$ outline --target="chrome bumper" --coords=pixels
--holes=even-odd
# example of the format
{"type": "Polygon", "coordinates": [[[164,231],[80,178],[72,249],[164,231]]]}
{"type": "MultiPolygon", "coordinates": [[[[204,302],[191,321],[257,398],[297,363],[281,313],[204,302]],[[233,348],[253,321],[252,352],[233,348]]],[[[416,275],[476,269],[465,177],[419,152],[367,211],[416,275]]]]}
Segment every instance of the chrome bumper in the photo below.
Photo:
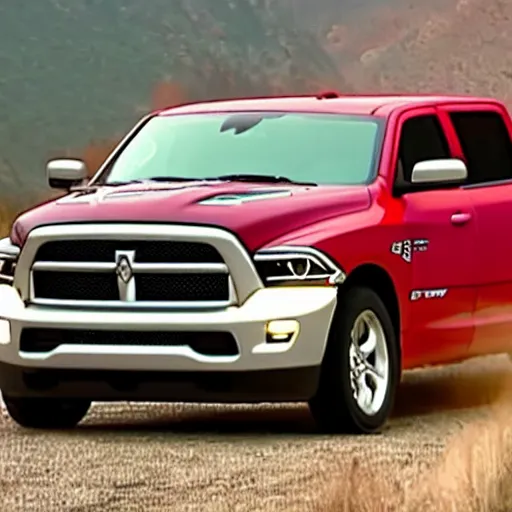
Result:
{"type": "Polygon", "coordinates": [[[257,289],[243,304],[219,310],[171,311],[78,309],[32,305],[26,306],[16,289],[8,285],[0,285],[0,362],[27,368],[102,370],[163,371],[246,371],[299,368],[321,365],[329,330],[336,305],[337,293],[335,287],[282,287],[257,289]],[[51,352],[37,353],[20,352],[20,338],[23,328],[88,329],[127,331],[224,331],[232,333],[239,347],[239,354],[234,356],[208,356],[197,353],[185,346],[61,345],[51,352]],[[299,330],[290,342],[266,343],[266,331],[268,322],[274,320],[297,320],[299,330]]]}

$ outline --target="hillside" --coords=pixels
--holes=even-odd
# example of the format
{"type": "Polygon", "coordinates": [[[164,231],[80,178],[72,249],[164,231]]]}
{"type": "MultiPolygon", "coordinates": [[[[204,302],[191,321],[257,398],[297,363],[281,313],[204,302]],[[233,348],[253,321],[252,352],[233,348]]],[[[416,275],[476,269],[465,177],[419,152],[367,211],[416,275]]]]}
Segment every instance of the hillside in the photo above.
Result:
{"type": "Polygon", "coordinates": [[[183,101],[255,94],[305,92],[334,87],[342,91],[412,91],[490,94],[512,102],[510,63],[512,0],[380,0],[160,0],[39,0],[35,2],[4,0],[0,4],[0,186],[10,195],[24,186],[23,197],[30,199],[34,190],[44,190],[44,160],[49,156],[66,154],[84,156],[96,167],[115,140],[149,109],[183,101]]]}
{"type": "Polygon", "coordinates": [[[432,13],[427,21],[406,40],[400,42],[383,55],[381,61],[375,63],[375,69],[381,73],[384,87],[410,90],[417,86],[430,91],[439,90],[447,90],[465,93],[489,95],[496,96],[510,104],[512,97],[511,85],[512,81],[512,29],[510,21],[512,16],[512,1],[460,0],[451,2],[450,10],[437,15],[432,13]],[[400,77],[390,75],[397,61],[401,63],[402,69],[411,70],[400,77]]]}
{"type": "Polygon", "coordinates": [[[32,2],[5,0],[0,3],[0,93],[0,186],[12,192],[12,170],[19,175],[30,190],[43,184],[43,165],[48,155],[80,150],[92,142],[117,138],[141,115],[157,103],[219,97],[289,91],[302,92],[330,86],[346,88],[329,55],[306,31],[294,30],[285,14],[268,6],[266,0],[150,0],[40,0],[32,2]]]}
{"type": "Polygon", "coordinates": [[[338,22],[345,22],[349,21],[355,17],[359,18],[362,13],[363,17],[382,6],[386,6],[395,4],[397,0],[319,0],[315,1],[309,0],[274,0],[275,4],[279,4],[289,11],[296,25],[300,27],[320,33],[330,26],[335,19],[338,22]]]}
{"type": "Polygon", "coordinates": [[[397,0],[392,8],[388,5],[377,8],[371,13],[360,13],[359,23],[346,24],[342,22],[331,27],[327,45],[331,54],[339,64],[352,87],[358,90],[400,92],[446,92],[495,96],[510,104],[512,100],[512,52],[512,28],[510,22],[512,18],[512,0],[433,0],[427,3],[416,0],[400,5],[401,0],[397,0]]]}

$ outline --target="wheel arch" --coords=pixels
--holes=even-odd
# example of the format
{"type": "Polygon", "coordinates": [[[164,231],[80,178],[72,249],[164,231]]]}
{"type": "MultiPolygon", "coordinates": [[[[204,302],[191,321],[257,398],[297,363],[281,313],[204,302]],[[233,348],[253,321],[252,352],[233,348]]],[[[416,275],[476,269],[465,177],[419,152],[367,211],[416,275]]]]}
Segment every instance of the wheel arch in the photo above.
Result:
{"type": "Polygon", "coordinates": [[[383,302],[387,309],[390,315],[398,344],[399,354],[401,359],[402,348],[401,331],[401,316],[398,296],[396,287],[389,273],[383,268],[376,264],[368,263],[359,266],[352,270],[340,288],[341,291],[357,286],[362,286],[367,287],[376,292],[383,302]]]}

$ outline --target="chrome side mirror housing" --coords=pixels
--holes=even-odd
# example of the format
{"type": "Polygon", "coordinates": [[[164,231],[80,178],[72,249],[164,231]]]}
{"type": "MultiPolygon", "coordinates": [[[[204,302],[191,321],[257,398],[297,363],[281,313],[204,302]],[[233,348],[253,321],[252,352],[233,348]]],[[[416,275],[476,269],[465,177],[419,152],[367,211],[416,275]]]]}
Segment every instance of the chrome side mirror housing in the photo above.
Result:
{"type": "Polygon", "coordinates": [[[76,159],[56,159],[48,162],[46,168],[48,184],[52,188],[57,189],[68,190],[73,187],[81,185],[88,176],[88,170],[86,164],[82,160],[76,159]]]}

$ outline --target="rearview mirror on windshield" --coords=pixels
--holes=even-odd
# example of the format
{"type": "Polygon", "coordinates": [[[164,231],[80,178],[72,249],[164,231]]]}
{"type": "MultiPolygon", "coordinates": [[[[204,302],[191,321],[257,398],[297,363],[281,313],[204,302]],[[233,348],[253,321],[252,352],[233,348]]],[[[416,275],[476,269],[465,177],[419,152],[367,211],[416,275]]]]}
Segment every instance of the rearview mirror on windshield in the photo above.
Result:
{"type": "Polygon", "coordinates": [[[423,161],[416,163],[412,172],[411,182],[415,184],[456,183],[466,180],[468,173],[465,163],[459,159],[438,159],[423,161]]]}
{"type": "Polygon", "coordinates": [[[88,170],[86,164],[82,160],[76,159],[56,159],[48,162],[46,167],[48,183],[51,188],[68,190],[72,187],[81,185],[88,175],[88,170]]]}

